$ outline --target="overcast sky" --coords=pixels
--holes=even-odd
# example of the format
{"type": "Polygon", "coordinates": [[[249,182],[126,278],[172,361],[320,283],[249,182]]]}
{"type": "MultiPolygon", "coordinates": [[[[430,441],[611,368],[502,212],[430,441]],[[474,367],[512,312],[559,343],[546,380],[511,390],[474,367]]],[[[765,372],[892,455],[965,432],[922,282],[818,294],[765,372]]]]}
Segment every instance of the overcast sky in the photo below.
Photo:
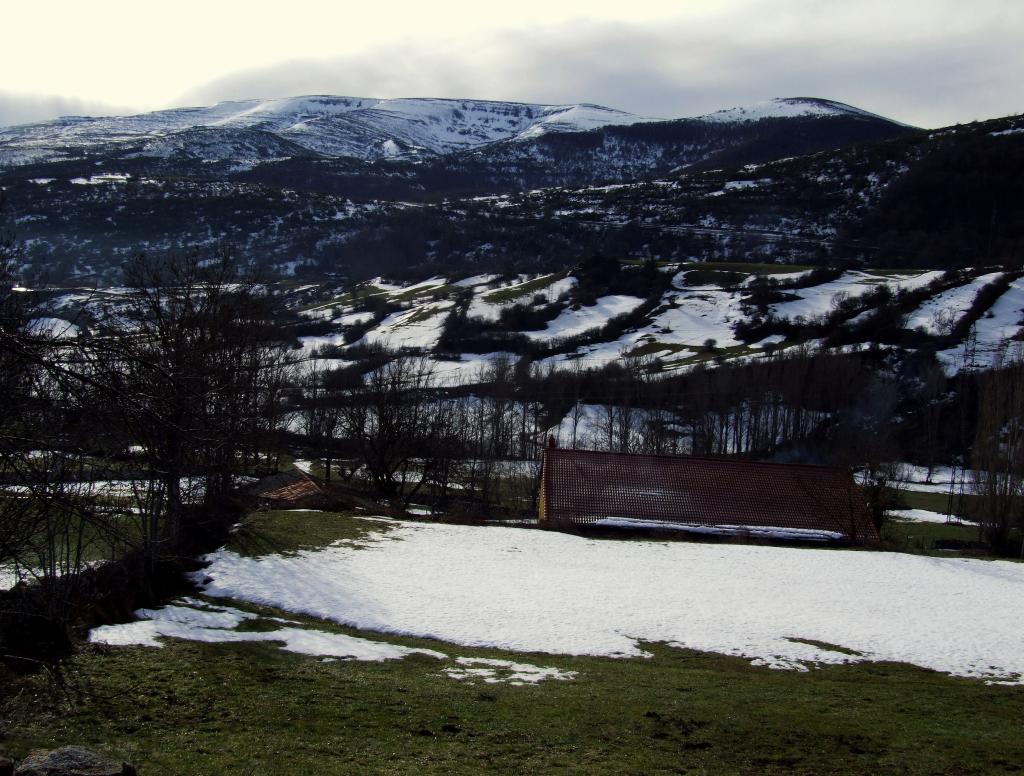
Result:
{"type": "Polygon", "coordinates": [[[1024,112],[1024,3],[1019,0],[626,0],[521,0],[499,4],[453,0],[369,2],[290,0],[262,13],[251,0],[176,0],[159,6],[124,0],[52,1],[5,5],[5,37],[0,52],[0,126],[71,114],[126,113],[235,99],[321,93],[373,97],[431,96],[555,103],[594,102],[653,117],[690,116],[779,96],[816,96],[840,100],[908,123],[929,127],[1024,112]]]}

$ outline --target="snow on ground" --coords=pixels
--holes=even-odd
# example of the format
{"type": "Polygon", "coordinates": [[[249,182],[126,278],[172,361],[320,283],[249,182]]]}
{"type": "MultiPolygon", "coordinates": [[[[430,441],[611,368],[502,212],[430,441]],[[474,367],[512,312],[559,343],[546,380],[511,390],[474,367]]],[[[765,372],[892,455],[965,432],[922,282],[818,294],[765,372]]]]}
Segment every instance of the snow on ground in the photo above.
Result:
{"type": "Polygon", "coordinates": [[[805,277],[810,274],[813,270],[808,269],[797,271],[761,274],[761,273],[752,274],[745,280],[740,285],[744,287],[749,287],[761,279],[780,282],[792,282],[805,277]]]}
{"type": "MultiPolygon", "coordinates": [[[[947,466],[937,466],[932,468],[930,477],[927,467],[908,464],[902,464],[902,470],[906,479],[903,488],[910,491],[948,494],[953,478],[953,470],[947,466]]],[[[975,473],[971,470],[962,471],[958,469],[956,473],[956,482],[953,490],[958,491],[962,485],[969,493],[975,473]]]]}
{"type": "Polygon", "coordinates": [[[443,669],[443,673],[456,680],[467,680],[480,679],[487,683],[507,683],[517,687],[546,680],[555,680],[564,681],[573,679],[578,672],[561,670],[555,667],[544,667],[498,659],[458,657],[456,661],[460,667],[443,669]]]}
{"type": "MultiPolygon", "coordinates": [[[[398,659],[417,653],[444,659],[445,654],[432,650],[411,648],[335,633],[290,627],[267,631],[239,631],[235,629],[245,620],[259,619],[257,615],[230,607],[213,607],[195,599],[184,599],[180,602],[157,609],[141,609],[134,613],[140,620],[122,624],[101,626],[90,631],[88,642],[119,646],[135,645],[159,648],[163,646],[159,637],[171,637],[204,642],[282,642],[282,650],[302,654],[365,661],[380,661],[398,659]]],[[[288,621],[269,618],[287,624],[296,624],[288,621]]]]}
{"type": "Polygon", "coordinates": [[[714,339],[717,347],[729,347],[740,343],[733,333],[733,325],[744,317],[740,304],[741,294],[712,286],[687,289],[682,292],[668,292],[663,296],[660,312],[655,312],[647,324],[614,340],[579,347],[571,353],[552,356],[540,361],[541,365],[551,364],[556,368],[567,368],[578,360],[588,368],[598,367],[621,359],[623,355],[643,346],[650,355],[679,360],[695,355],[709,339],[714,339]],[[654,343],[666,346],[657,352],[651,349],[654,343]]]}
{"type": "Polygon", "coordinates": [[[722,189],[709,193],[708,196],[715,197],[724,195],[732,191],[739,191],[756,188],[765,185],[769,185],[774,182],[770,179],[748,180],[732,180],[725,183],[722,189]]]}
{"type": "Polygon", "coordinates": [[[1009,562],[927,557],[893,553],[712,544],[598,541],[560,533],[506,528],[396,522],[387,535],[361,540],[359,549],[344,544],[282,556],[242,557],[224,549],[208,556],[206,593],[280,607],[370,630],[432,637],[459,644],[522,651],[626,657],[645,656],[644,641],[744,657],[761,666],[805,670],[808,664],[871,661],[905,662],[959,676],[1024,683],[1024,643],[1020,638],[1020,622],[1024,621],[1024,565],[1009,562]],[[805,640],[840,646],[859,654],[846,654],[805,640]]]}
{"type": "Polygon", "coordinates": [[[798,299],[771,305],[771,309],[775,316],[781,318],[795,318],[799,316],[809,319],[829,313],[833,308],[833,302],[837,294],[845,294],[852,298],[857,298],[881,285],[888,285],[893,291],[913,290],[928,284],[942,275],[942,271],[930,271],[908,276],[881,276],[859,271],[848,271],[836,280],[806,288],[793,290],[798,299]]]}
{"type": "Polygon", "coordinates": [[[876,116],[863,110],[841,103],[826,100],[802,98],[774,98],[774,99],[745,106],[721,110],[698,117],[699,120],[710,122],[729,122],[756,121],[767,118],[787,118],[812,116],[855,115],[876,116]]]}
{"type": "Polygon", "coordinates": [[[447,280],[442,277],[436,276],[414,284],[404,286],[387,283],[378,277],[373,280],[369,281],[369,285],[384,291],[395,296],[402,296],[416,293],[443,286],[447,284],[447,280]]]}
{"type": "Polygon", "coordinates": [[[588,369],[602,368],[608,364],[621,360],[636,344],[634,335],[630,333],[617,340],[592,344],[579,347],[570,353],[554,355],[535,362],[543,369],[550,367],[557,369],[571,369],[576,363],[582,367],[588,369]]]}
{"type": "Polygon", "coordinates": [[[1000,272],[983,274],[964,285],[947,290],[927,300],[907,317],[903,327],[911,331],[921,326],[928,334],[938,334],[943,327],[939,325],[940,321],[948,321],[948,325],[955,325],[970,307],[978,291],[1001,276],[1000,272]]]}
{"type": "Polygon", "coordinates": [[[488,284],[501,277],[499,274],[481,274],[462,279],[453,283],[454,286],[462,288],[469,288],[488,284]]]}
{"type": "Polygon", "coordinates": [[[594,526],[605,528],[636,530],[653,530],[716,536],[744,536],[785,541],[838,541],[848,537],[843,533],[824,530],[726,524],[710,526],[681,524],[667,521],[651,520],[617,517],[610,517],[595,521],[594,526]]]}
{"type": "Polygon", "coordinates": [[[478,289],[467,310],[467,317],[490,321],[498,321],[503,310],[518,305],[531,304],[535,296],[542,296],[545,304],[554,303],[564,294],[572,290],[578,282],[574,277],[559,278],[555,275],[551,275],[552,281],[544,287],[525,291],[509,300],[505,298],[509,294],[516,294],[518,288],[526,287],[540,279],[527,276],[523,281],[497,289],[478,289]]]}
{"type": "Polygon", "coordinates": [[[379,344],[392,349],[412,348],[429,349],[433,348],[440,338],[443,326],[453,305],[451,301],[440,301],[417,306],[409,310],[400,311],[390,315],[361,339],[359,344],[379,344]]]}
{"type": "Polygon", "coordinates": [[[740,305],[741,294],[713,288],[696,288],[671,296],[670,304],[676,305],[655,315],[650,325],[643,330],[659,342],[697,347],[701,346],[709,339],[714,339],[720,348],[739,344],[733,333],[732,325],[744,318],[740,305]]]}
{"type": "Polygon", "coordinates": [[[611,295],[598,298],[595,305],[565,310],[556,318],[548,323],[544,331],[532,331],[522,332],[529,338],[536,341],[549,341],[555,339],[573,337],[601,327],[614,317],[630,312],[644,302],[642,298],[624,295],[611,295]]]}
{"type": "Polygon", "coordinates": [[[436,385],[444,386],[463,385],[469,383],[479,382],[483,373],[494,361],[504,358],[515,364],[519,359],[519,355],[513,353],[500,351],[485,354],[463,353],[458,361],[435,359],[433,366],[433,377],[436,385]]]}
{"type": "Polygon", "coordinates": [[[569,410],[559,423],[547,430],[546,436],[554,438],[559,446],[575,449],[593,447],[604,447],[600,441],[608,438],[608,427],[610,422],[614,434],[614,422],[616,407],[603,405],[578,403],[569,410]]]}
{"type": "Polygon", "coordinates": [[[80,333],[79,327],[64,319],[52,317],[37,317],[28,322],[28,331],[31,335],[53,339],[73,339],[78,337],[80,333]]]}
{"type": "Polygon", "coordinates": [[[657,118],[637,116],[614,109],[588,104],[582,104],[566,107],[549,115],[517,135],[513,139],[519,141],[533,139],[549,132],[568,131],[585,131],[609,125],[629,125],[637,123],[665,121],[657,118]]]}
{"type": "Polygon", "coordinates": [[[949,520],[945,514],[923,509],[893,509],[888,511],[889,515],[903,521],[923,523],[940,523],[944,524],[948,522],[959,524],[965,524],[962,520],[955,516],[949,520]]]}
{"type": "Polygon", "coordinates": [[[330,305],[322,307],[306,310],[302,310],[298,311],[298,315],[304,318],[315,320],[328,321],[334,318],[334,312],[330,305]]]}
{"type": "Polygon", "coordinates": [[[942,277],[946,273],[938,270],[933,270],[909,275],[899,275],[889,276],[883,279],[887,285],[895,291],[910,291],[917,290],[926,286],[932,282],[942,277]]]}
{"type": "Polygon", "coordinates": [[[374,313],[367,311],[362,312],[354,312],[346,313],[336,318],[331,323],[342,326],[352,326],[366,323],[373,319],[374,313]]]}
{"type": "Polygon", "coordinates": [[[14,569],[9,567],[0,567],[0,592],[8,590],[20,581],[21,577],[15,573],[14,569]]]}
{"type": "Polygon", "coordinates": [[[328,347],[343,347],[346,345],[344,334],[339,332],[335,334],[311,336],[302,336],[298,338],[301,345],[300,356],[303,358],[313,358],[316,353],[323,348],[328,347]]]}
{"type": "MultiPolygon", "coordinates": [[[[60,485],[66,492],[82,498],[133,499],[138,497],[150,488],[151,482],[144,480],[92,480],[94,481],[65,482],[60,485]]],[[[180,483],[183,498],[189,503],[194,503],[202,498],[205,488],[205,480],[199,476],[191,478],[181,478],[180,483]]],[[[20,484],[0,485],[0,493],[27,494],[33,491],[29,486],[20,484]]],[[[47,487],[38,487],[35,492],[42,493],[47,491],[47,487]]]]}
{"type": "MultiPolygon", "coordinates": [[[[156,609],[140,609],[134,613],[138,620],[128,623],[100,626],[89,632],[88,642],[111,646],[137,646],[163,648],[161,639],[166,637],[211,643],[265,642],[279,643],[284,651],[333,659],[379,662],[404,658],[414,653],[442,660],[449,659],[447,654],[431,649],[413,648],[342,634],[304,628],[286,627],[263,631],[238,631],[237,627],[246,621],[259,620],[279,623],[287,626],[299,623],[274,617],[267,618],[229,606],[213,606],[195,598],[183,598],[172,604],[156,609]]],[[[481,680],[489,684],[503,683],[518,686],[532,685],[547,680],[567,681],[574,679],[578,672],[498,659],[466,657],[455,657],[456,666],[441,669],[447,677],[461,681],[481,680]]]]}
{"type": "Polygon", "coordinates": [[[935,354],[943,364],[947,374],[953,375],[962,367],[969,369],[983,369],[992,366],[1000,358],[1007,347],[1013,348],[1011,339],[1022,332],[1024,319],[1024,279],[1019,279],[1012,282],[1006,292],[999,297],[987,313],[975,323],[976,339],[974,345],[974,352],[970,354],[967,340],[955,347],[935,354]]]}
{"type": "Polygon", "coordinates": [[[580,449],[605,450],[614,445],[612,440],[619,440],[624,428],[628,428],[632,444],[639,445],[642,441],[642,435],[651,420],[660,420],[665,423],[669,418],[661,418],[656,411],[613,405],[587,404],[579,402],[569,409],[559,423],[546,430],[545,436],[554,437],[559,446],[580,449]],[[624,413],[628,413],[628,422],[624,422],[624,413]]]}

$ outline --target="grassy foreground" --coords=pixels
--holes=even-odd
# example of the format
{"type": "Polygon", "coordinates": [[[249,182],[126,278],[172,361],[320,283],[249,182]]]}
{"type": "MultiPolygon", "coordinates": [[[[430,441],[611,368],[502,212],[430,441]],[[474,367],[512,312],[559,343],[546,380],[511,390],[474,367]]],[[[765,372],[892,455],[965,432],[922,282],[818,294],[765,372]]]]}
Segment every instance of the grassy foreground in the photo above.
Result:
{"type": "MultiPolygon", "coordinates": [[[[204,644],[166,639],[164,649],[85,647],[63,666],[60,689],[49,677],[0,677],[0,751],[22,757],[29,749],[78,743],[133,761],[143,774],[548,773],[654,774],[856,773],[957,774],[1018,772],[1024,762],[1024,689],[953,678],[909,666],[880,664],[828,667],[801,674],[756,667],[743,660],[649,644],[653,658],[627,660],[522,654],[470,649],[421,639],[382,637],[287,614],[307,626],[441,651],[453,656],[504,658],[579,672],[574,680],[521,687],[455,681],[440,670],[452,662],[419,655],[388,663],[334,662],[282,652],[270,644],[204,644]]],[[[315,513],[272,513],[254,517],[235,541],[246,552],[291,551],[341,538],[358,539],[373,524],[315,513]]],[[[266,616],[283,613],[245,606],[266,616]]]]}

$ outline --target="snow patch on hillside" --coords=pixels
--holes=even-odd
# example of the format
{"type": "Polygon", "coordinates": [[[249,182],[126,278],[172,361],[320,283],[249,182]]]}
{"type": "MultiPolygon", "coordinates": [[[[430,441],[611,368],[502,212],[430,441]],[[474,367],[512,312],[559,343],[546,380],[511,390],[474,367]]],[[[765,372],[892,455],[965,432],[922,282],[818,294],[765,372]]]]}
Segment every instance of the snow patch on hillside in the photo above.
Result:
{"type": "Polygon", "coordinates": [[[974,298],[980,290],[1000,277],[1002,273],[996,272],[979,276],[968,283],[945,291],[929,299],[907,316],[904,327],[909,330],[921,328],[929,334],[939,334],[943,328],[955,326],[962,316],[970,308],[974,298]]]}
{"type": "Polygon", "coordinates": [[[1024,330],[1024,278],[1012,282],[1009,288],[977,322],[974,327],[975,336],[972,342],[970,337],[959,345],[936,354],[948,374],[953,375],[962,368],[970,370],[987,368],[1007,357],[1020,357],[1023,345],[1012,340],[1024,330]]]}
{"type": "Polygon", "coordinates": [[[548,341],[559,338],[573,337],[601,327],[614,317],[630,312],[643,303],[643,298],[624,295],[611,295],[597,299],[595,305],[565,310],[556,318],[548,323],[544,331],[528,331],[523,333],[529,338],[536,341],[548,341]]]}
{"type": "Polygon", "coordinates": [[[471,302],[467,311],[467,317],[490,321],[498,321],[503,310],[519,305],[533,305],[535,297],[540,297],[545,305],[554,303],[564,294],[569,293],[579,281],[574,277],[557,278],[552,274],[552,281],[543,287],[535,288],[537,281],[544,277],[527,277],[522,281],[496,289],[478,289],[471,302]],[[496,297],[503,300],[497,302],[496,297]]]}
{"type": "Polygon", "coordinates": [[[828,314],[833,308],[840,295],[856,299],[881,285],[886,285],[894,291],[918,289],[942,276],[942,271],[931,271],[903,276],[881,276],[859,271],[850,271],[845,273],[838,279],[807,288],[799,289],[792,292],[798,299],[771,305],[772,314],[780,318],[795,318],[799,316],[809,319],[828,314]]]}
{"type": "Polygon", "coordinates": [[[453,305],[451,301],[441,301],[418,306],[411,309],[394,313],[385,318],[378,326],[366,333],[360,341],[361,344],[379,344],[391,349],[432,349],[440,338],[444,323],[453,305]]]}

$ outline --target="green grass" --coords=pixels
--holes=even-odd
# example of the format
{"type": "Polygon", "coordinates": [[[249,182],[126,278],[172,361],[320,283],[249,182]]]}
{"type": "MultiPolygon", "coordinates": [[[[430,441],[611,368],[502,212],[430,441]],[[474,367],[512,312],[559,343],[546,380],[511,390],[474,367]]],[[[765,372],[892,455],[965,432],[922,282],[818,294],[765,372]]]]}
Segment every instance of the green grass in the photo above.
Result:
{"type": "MultiPolygon", "coordinates": [[[[96,498],[96,503],[109,507],[111,512],[99,514],[81,525],[81,560],[85,562],[103,561],[118,558],[143,543],[143,533],[138,517],[120,511],[132,500],[96,498]]],[[[45,525],[41,526],[35,538],[29,542],[46,553],[51,541],[56,541],[61,548],[60,557],[74,557],[80,538],[74,530],[65,535],[61,534],[57,527],[61,525],[61,521],[56,519],[54,527],[55,536],[50,536],[45,525]],[[72,549],[68,550],[69,542],[72,549]]],[[[28,565],[33,565],[33,557],[30,551],[23,561],[28,565]]]]}
{"type": "Polygon", "coordinates": [[[935,543],[940,540],[951,540],[967,542],[979,542],[979,532],[976,526],[968,525],[915,522],[896,520],[888,520],[882,527],[882,540],[896,551],[915,553],[949,555],[948,551],[936,550],[935,543]]]}
{"type": "Polygon", "coordinates": [[[267,511],[250,514],[229,541],[229,548],[244,556],[260,556],[274,554],[289,554],[302,550],[323,547],[342,540],[358,542],[373,533],[382,533],[391,530],[387,524],[379,521],[364,521],[332,512],[267,511]]]}
{"type": "Polygon", "coordinates": [[[1015,771],[1024,756],[1018,721],[1024,717],[1024,692],[887,664],[840,666],[798,673],[755,667],[743,660],[648,644],[653,658],[625,660],[514,654],[467,649],[422,640],[389,638],[391,642],[440,649],[451,655],[502,657],[579,672],[576,680],[523,687],[457,682],[440,673],[446,663],[422,655],[385,663],[331,662],[282,652],[267,644],[204,644],[167,640],[164,649],[85,647],[63,667],[67,694],[56,694],[41,676],[20,680],[0,702],[0,748],[16,756],[73,742],[129,759],[147,776],[166,774],[528,773],[633,774],[680,773],[709,774],[795,773],[800,774],[977,774],[1015,771]]]}
{"type": "MultiPolygon", "coordinates": [[[[900,500],[907,508],[928,510],[942,514],[946,513],[949,506],[949,498],[947,493],[939,493],[902,490],[900,494],[900,500]]],[[[970,512],[971,508],[980,502],[980,497],[970,494],[965,494],[962,498],[965,509],[970,512]]],[[[960,497],[954,497],[954,504],[959,503],[960,497]]]]}
{"type": "MultiPolygon", "coordinates": [[[[144,776],[168,774],[551,773],[606,774],[977,774],[1018,772],[1024,759],[1024,689],[959,679],[904,665],[865,663],[792,672],[752,666],[748,660],[648,644],[652,658],[627,660],[514,653],[466,648],[430,640],[371,634],[272,609],[246,606],[262,616],[281,615],[307,626],[463,656],[502,658],[579,672],[575,680],[522,687],[456,681],[441,673],[452,662],[421,656],[383,663],[332,661],[282,652],[270,643],[206,644],[166,639],[163,649],[85,646],[62,666],[62,690],[44,674],[19,678],[0,674],[0,751],[22,758],[31,749],[78,743],[133,762],[144,776]]],[[[315,512],[270,512],[251,515],[231,546],[255,554],[320,546],[386,529],[386,524],[315,512]]],[[[247,622],[246,630],[270,628],[263,620],[247,622]]],[[[848,652],[792,634],[793,640],[848,652]]]]}

